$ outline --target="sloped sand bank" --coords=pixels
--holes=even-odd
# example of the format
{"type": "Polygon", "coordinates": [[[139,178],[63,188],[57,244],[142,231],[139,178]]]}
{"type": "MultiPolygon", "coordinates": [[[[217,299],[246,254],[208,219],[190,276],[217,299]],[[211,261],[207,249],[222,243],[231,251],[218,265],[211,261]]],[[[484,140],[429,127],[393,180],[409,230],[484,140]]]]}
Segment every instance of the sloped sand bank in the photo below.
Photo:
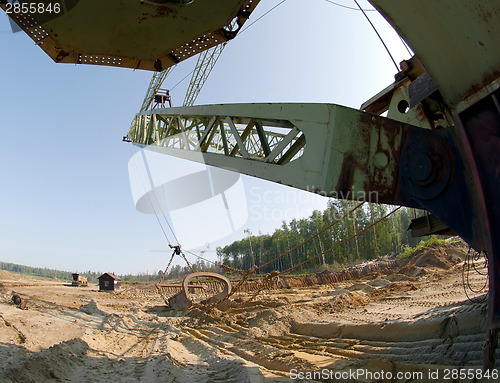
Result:
{"type": "MultiPolygon", "coordinates": [[[[111,380],[122,382],[283,382],[300,377],[305,381],[361,382],[452,382],[445,376],[457,368],[480,369],[482,365],[482,347],[485,339],[487,305],[483,291],[472,301],[468,300],[462,285],[462,260],[465,255],[463,248],[444,247],[424,249],[396,267],[378,267],[367,273],[333,283],[266,291],[249,303],[245,303],[250,293],[237,294],[234,307],[230,312],[192,310],[188,315],[166,309],[162,300],[150,287],[131,288],[115,293],[98,293],[96,286],[73,288],[57,284],[24,282],[5,276],[0,292],[0,382],[44,382],[48,381],[103,382],[111,380]],[[15,292],[28,303],[28,310],[18,309],[9,301],[15,292]]],[[[469,279],[472,287],[479,290],[487,277],[472,273],[469,279]]],[[[489,378],[474,381],[495,382],[500,380],[489,378]]],[[[473,382],[467,378],[456,382],[473,382]]]]}

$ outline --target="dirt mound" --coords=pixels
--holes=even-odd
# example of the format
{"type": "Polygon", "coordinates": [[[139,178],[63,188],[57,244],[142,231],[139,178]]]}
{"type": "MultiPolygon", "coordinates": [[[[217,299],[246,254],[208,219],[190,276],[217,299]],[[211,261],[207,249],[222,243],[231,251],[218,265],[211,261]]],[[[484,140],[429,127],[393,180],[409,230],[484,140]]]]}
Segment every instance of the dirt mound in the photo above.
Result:
{"type": "Polygon", "coordinates": [[[433,245],[421,248],[407,258],[400,260],[399,267],[394,270],[394,272],[389,274],[386,278],[392,282],[410,281],[414,281],[436,271],[436,269],[443,270],[449,270],[459,263],[465,258],[466,254],[461,243],[457,245],[450,244],[443,246],[439,246],[433,245]]]}
{"type": "Polygon", "coordinates": [[[247,334],[254,337],[275,336],[282,335],[290,331],[292,321],[294,321],[293,316],[288,310],[284,311],[272,310],[266,310],[259,313],[253,318],[248,321],[248,326],[251,330],[247,334]]]}
{"type": "MultiPolygon", "coordinates": [[[[413,264],[407,264],[407,265],[400,269],[398,273],[400,275],[404,275],[408,277],[419,277],[426,274],[425,268],[417,266],[413,264]]],[[[401,280],[405,280],[404,278],[401,280]]]]}
{"type": "Polygon", "coordinates": [[[420,277],[426,275],[426,268],[432,267],[444,270],[448,270],[466,258],[465,245],[462,241],[443,245],[432,245],[421,248],[406,258],[398,259],[393,256],[384,256],[368,262],[336,271],[326,270],[316,273],[297,276],[280,276],[271,280],[264,287],[261,280],[257,279],[245,281],[239,288],[238,292],[251,292],[263,289],[272,290],[304,288],[321,285],[329,285],[362,278],[370,279],[382,276],[398,274],[400,276],[387,278],[392,281],[401,281],[420,277]]]}
{"type": "Polygon", "coordinates": [[[421,250],[421,254],[415,254],[412,259],[411,263],[418,267],[435,267],[447,270],[454,266],[456,262],[444,249],[436,248],[425,248],[421,250]]]}
{"type": "Polygon", "coordinates": [[[13,273],[5,270],[0,270],[0,280],[13,280],[17,281],[21,279],[26,279],[27,277],[20,274],[13,273]]]}
{"type": "Polygon", "coordinates": [[[374,291],[376,288],[368,284],[362,283],[355,283],[347,288],[350,291],[361,291],[368,294],[374,291]]]}
{"type": "Polygon", "coordinates": [[[97,303],[93,300],[86,304],[79,307],[79,310],[87,314],[92,315],[107,315],[107,313],[103,311],[98,307],[97,303]]]}
{"type": "Polygon", "coordinates": [[[391,283],[389,280],[385,279],[374,279],[370,281],[367,284],[373,287],[382,288],[387,286],[391,284],[391,283]]]}
{"type": "MultiPolygon", "coordinates": [[[[405,274],[399,273],[393,273],[395,274],[388,275],[387,278],[389,281],[394,282],[399,282],[412,280],[412,278],[405,274]]],[[[405,271],[404,269],[403,271],[405,271]]]]}
{"type": "Polygon", "coordinates": [[[68,370],[82,364],[82,357],[86,354],[89,349],[88,344],[80,339],[73,339],[73,340],[62,342],[43,351],[32,357],[29,357],[18,364],[5,371],[4,377],[13,382],[37,382],[55,379],[60,381],[60,377],[64,376],[68,370]]]}

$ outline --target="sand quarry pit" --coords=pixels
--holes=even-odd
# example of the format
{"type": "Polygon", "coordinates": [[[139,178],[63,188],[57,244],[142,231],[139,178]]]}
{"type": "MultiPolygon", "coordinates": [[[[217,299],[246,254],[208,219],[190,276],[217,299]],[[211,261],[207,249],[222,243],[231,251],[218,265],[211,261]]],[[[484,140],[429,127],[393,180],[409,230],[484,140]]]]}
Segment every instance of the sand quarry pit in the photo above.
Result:
{"type": "MultiPolygon", "coordinates": [[[[95,284],[86,288],[68,287],[62,284],[31,280],[3,272],[0,277],[0,382],[109,382],[286,382],[290,381],[379,382],[499,382],[500,378],[479,378],[478,372],[464,379],[452,379],[452,371],[461,368],[472,372],[482,368],[482,347],[485,340],[487,305],[485,292],[469,293],[473,301],[468,300],[462,285],[462,267],[467,249],[459,245],[423,248],[403,264],[369,273],[358,278],[345,278],[341,282],[263,292],[250,303],[244,304],[251,292],[236,295],[234,308],[224,313],[215,309],[205,311],[194,309],[188,314],[167,309],[164,303],[151,286],[124,287],[114,293],[98,292],[95,284]],[[28,304],[23,311],[11,302],[16,293],[28,304]]],[[[472,272],[469,284],[477,290],[485,283],[486,276],[472,272]]]]}

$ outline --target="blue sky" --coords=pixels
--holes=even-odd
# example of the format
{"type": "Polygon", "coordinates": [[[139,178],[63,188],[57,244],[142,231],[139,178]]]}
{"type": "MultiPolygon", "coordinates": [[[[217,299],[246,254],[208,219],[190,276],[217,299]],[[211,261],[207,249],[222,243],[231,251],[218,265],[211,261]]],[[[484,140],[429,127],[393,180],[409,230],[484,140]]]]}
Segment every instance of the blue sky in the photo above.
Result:
{"type": "MultiPolygon", "coordinates": [[[[121,141],[141,103],[151,76],[149,72],[107,67],[56,64],[23,33],[11,33],[6,15],[0,14],[1,79],[0,130],[2,134],[0,206],[0,261],[72,271],[109,271],[119,273],[155,272],[164,267],[168,259],[166,240],[154,216],[135,211],[129,185],[127,165],[131,155],[130,147],[121,141]]],[[[395,72],[394,65],[361,12],[339,7],[325,0],[287,0],[228,44],[198,99],[197,104],[245,102],[330,102],[358,108],[361,103],[391,83],[395,72]]],[[[269,201],[273,209],[286,209],[300,201],[297,216],[307,216],[316,207],[326,207],[326,199],[310,195],[292,198],[289,189],[246,180],[247,184],[275,196],[287,191],[287,202],[269,201]]],[[[398,37],[376,12],[368,12],[398,62],[409,56],[398,37]]],[[[193,69],[195,61],[191,59],[179,65],[167,79],[164,87],[171,88],[193,69]]],[[[254,233],[266,233],[281,225],[281,220],[249,220],[247,227],[254,233]]],[[[188,83],[187,79],[171,90],[174,105],[182,104],[188,83]]],[[[262,0],[247,25],[281,1],[262,0]]],[[[244,235],[242,230],[230,237],[211,244],[206,256],[215,260],[214,248],[244,235]]],[[[357,6],[350,0],[338,0],[342,5],[357,6]]],[[[371,8],[364,0],[361,6],[371,8]]]]}

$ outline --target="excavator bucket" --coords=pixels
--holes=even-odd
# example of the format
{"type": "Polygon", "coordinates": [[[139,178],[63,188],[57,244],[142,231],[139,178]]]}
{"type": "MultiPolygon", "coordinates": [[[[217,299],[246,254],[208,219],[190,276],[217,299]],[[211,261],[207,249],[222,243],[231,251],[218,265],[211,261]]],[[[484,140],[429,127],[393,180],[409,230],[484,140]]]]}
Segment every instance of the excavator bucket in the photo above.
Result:
{"type": "Polygon", "coordinates": [[[36,4],[27,0],[13,1],[1,0],[0,5],[12,20],[46,52],[55,62],[62,63],[103,65],[160,71],[216,45],[234,38],[243,24],[249,17],[259,0],[80,0],[39,0],[36,4]]]}
{"type": "Polygon", "coordinates": [[[180,285],[174,284],[156,284],[157,288],[160,294],[165,300],[169,307],[174,309],[183,311],[187,310],[194,305],[213,306],[221,305],[231,293],[232,289],[231,283],[225,276],[211,272],[194,272],[186,276],[180,285]],[[171,291],[172,287],[177,287],[178,291],[175,295],[171,295],[167,298],[165,294],[165,287],[171,291]]]}

